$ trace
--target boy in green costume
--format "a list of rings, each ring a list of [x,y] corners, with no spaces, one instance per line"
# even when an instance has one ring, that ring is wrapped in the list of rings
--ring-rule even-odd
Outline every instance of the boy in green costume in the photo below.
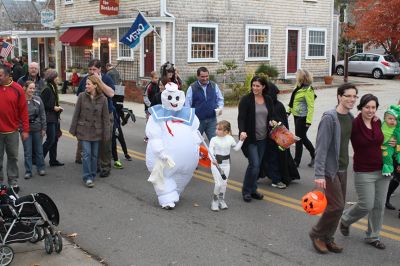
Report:
[[[396,159],[400,164],[400,146],[399,144],[395,147],[389,146],[389,141],[396,140],[400,144],[400,125],[397,120],[399,118],[400,110],[400,106],[396,106],[392,105],[389,109],[385,111],[384,117],[384,121],[381,128],[384,135],[384,141],[381,147],[383,160],[382,175],[387,176],[391,176],[394,170],[393,165],[393,156],[396,151],[397,153]]]

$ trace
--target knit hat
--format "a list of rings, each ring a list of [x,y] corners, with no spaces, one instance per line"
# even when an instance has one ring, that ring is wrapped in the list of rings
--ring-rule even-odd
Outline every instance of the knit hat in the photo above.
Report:
[[[394,110],[391,108],[390,108],[385,111],[385,115],[388,114],[393,115],[397,120],[398,117],[398,113]]]

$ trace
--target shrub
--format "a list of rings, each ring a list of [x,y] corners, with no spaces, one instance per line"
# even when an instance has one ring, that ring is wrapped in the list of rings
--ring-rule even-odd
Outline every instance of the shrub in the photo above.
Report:
[[[256,69],[255,74],[259,74],[261,73],[265,74],[271,79],[276,79],[278,77],[279,73],[276,67],[272,66],[273,65],[268,65],[263,63]]]

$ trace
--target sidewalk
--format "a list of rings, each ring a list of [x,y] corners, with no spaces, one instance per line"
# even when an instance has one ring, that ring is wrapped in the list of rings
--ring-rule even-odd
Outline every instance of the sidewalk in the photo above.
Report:
[[[218,120],[226,120],[230,122],[233,134],[234,135],[238,134],[237,118],[238,114],[238,106],[231,106],[229,107],[224,107],[222,115],[218,117]],[[325,85],[323,81],[321,82],[314,82],[313,85],[317,90],[318,100],[321,101],[321,93],[319,90],[331,89],[335,89],[343,83],[343,77],[335,76],[332,85]],[[290,84],[276,84],[280,90],[280,94],[278,96],[279,99],[286,107],[290,99],[290,95],[293,90],[294,85]],[[145,118],[144,107],[142,103],[124,101],[124,107],[131,109],[137,118]],[[74,94],[59,94],[60,105],[64,104],[75,105],[78,97]],[[350,81],[358,86],[364,86],[375,85],[371,81],[371,79],[367,79],[351,77]],[[331,98],[329,97],[326,99],[331,103]],[[321,109],[326,111],[326,108]]]
[[[75,245],[71,243],[67,240],[63,238],[63,250],[59,254],[54,252],[50,255],[46,253],[44,246],[44,241],[41,241],[35,244],[29,243],[18,243],[9,245],[14,251],[14,259],[10,265],[33,266],[93,266],[104,265],[93,258],[85,252]]]

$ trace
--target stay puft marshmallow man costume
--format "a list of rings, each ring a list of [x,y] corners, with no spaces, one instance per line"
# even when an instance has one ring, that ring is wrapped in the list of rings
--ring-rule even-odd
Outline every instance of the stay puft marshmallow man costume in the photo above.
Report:
[[[164,90],[161,95],[162,104],[149,108],[150,116],[146,126],[146,134],[148,141],[146,152],[146,165],[151,174],[148,181],[153,183],[160,205],[166,209],[174,209],[175,203],[179,201],[179,197],[190,180],[198,164],[199,156],[199,145],[201,141],[197,134],[199,125],[199,121],[195,114],[195,108],[183,107],[185,100],[185,96],[183,91],[178,90],[178,86],[174,83],[167,83]]]

